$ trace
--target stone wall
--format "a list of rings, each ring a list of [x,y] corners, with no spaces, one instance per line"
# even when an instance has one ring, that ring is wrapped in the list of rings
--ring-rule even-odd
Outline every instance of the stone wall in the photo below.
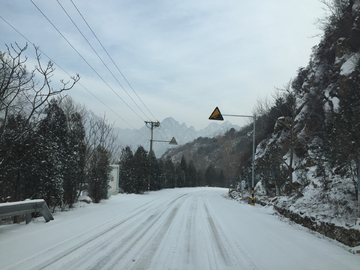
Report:
[[[335,224],[326,222],[321,222],[309,217],[302,214],[298,214],[286,209],[280,208],[274,205],[273,204],[274,209],[278,211],[280,214],[294,222],[303,226],[311,230],[315,231],[328,237],[344,244],[350,247],[360,246],[360,231],[353,229],[349,229],[342,227],[336,226]]]
[[[298,214],[291,211],[287,209],[281,208],[275,205],[271,204],[278,213],[296,223],[311,230],[319,233],[337,241],[350,247],[355,247],[360,246],[360,231],[355,229],[350,229],[343,227],[337,226],[332,223],[319,221],[311,217],[307,216],[302,213]],[[268,202],[261,201],[258,196],[255,200],[255,204],[259,204],[263,206],[268,205]],[[251,197],[246,197],[244,198],[250,205],[251,201]],[[235,199],[233,194],[229,192],[229,196],[234,199]]]

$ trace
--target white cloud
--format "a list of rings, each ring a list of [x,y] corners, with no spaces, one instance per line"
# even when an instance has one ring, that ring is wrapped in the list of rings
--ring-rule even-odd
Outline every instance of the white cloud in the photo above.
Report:
[[[107,1],[74,1],[81,12],[133,87],[146,105],[160,121],[169,116],[200,129],[208,124],[208,116],[216,106],[222,106],[224,113],[251,114],[258,98],[271,94],[275,86],[280,87],[294,77],[298,68],[307,65],[312,47],[318,42],[318,38],[312,39],[308,38],[319,32],[313,23],[322,13],[321,4],[315,0],[233,1],[229,0],[177,1],[123,1],[109,0]],[[30,1],[13,0],[0,2],[0,14],[70,73],[80,73],[82,83],[109,106],[119,111],[119,115],[125,115],[136,128],[141,127],[143,123],[97,76],[46,20]],[[136,110],[131,101],[91,50],[56,1],[33,0],[39,7],[105,80]],[[72,5],[70,1],[60,1],[68,12],[126,89],[141,106],[143,106],[114,67]],[[77,87],[71,94],[78,102],[86,104],[88,108],[98,113],[108,110],[89,94]],[[0,51],[7,44],[15,42],[24,43],[23,38],[0,19]],[[126,124],[110,111],[106,113],[110,121],[115,121],[118,126],[126,128]],[[230,120],[235,123],[239,120]]]

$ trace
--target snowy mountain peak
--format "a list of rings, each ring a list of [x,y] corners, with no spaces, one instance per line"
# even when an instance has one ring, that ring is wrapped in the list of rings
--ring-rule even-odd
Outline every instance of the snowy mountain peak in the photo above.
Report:
[[[220,124],[216,123],[211,123],[205,128],[197,132],[193,126],[188,127],[185,122],[181,124],[172,117],[166,117],[161,123],[159,129],[154,129],[154,140],[169,140],[174,136],[179,145],[185,144],[194,140],[200,137],[213,137],[224,133],[231,128],[234,128],[239,131],[241,127],[236,125],[232,125],[228,120]],[[144,141],[143,137],[141,137],[141,134],[150,134],[147,127],[144,127],[138,130],[139,131],[126,129],[115,128],[115,130],[119,135],[119,144],[124,146],[129,145],[136,149],[140,143]],[[168,144],[164,144],[163,147],[154,147],[155,156],[159,157],[170,147]]]

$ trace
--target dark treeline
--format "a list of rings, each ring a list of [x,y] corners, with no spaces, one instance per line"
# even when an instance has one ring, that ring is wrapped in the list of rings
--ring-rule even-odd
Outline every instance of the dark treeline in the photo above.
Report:
[[[141,193],[147,190],[149,179],[151,186],[151,190],[159,190],[164,188],[185,187],[210,186],[219,186],[224,187],[226,184],[226,180],[222,171],[218,172],[211,163],[205,172],[196,169],[193,161],[191,159],[188,163],[182,155],[180,164],[174,164],[168,156],[165,161],[157,159],[152,151],[151,166],[150,165],[149,153],[140,145],[134,153],[129,146],[122,149],[120,160],[120,181],[119,186],[127,193]]]
[[[96,120],[88,119],[86,109],[75,104],[70,98],[60,97],[61,93],[71,89],[78,80],[79,76],[73,77],[71,85],[63,83],[59,90],[54,90],[49,80],[54,71],[50,61],[46,66],[42,66],[37,48],[35,48],[38,66],[30,72],[25,65],[27,58],[23,55],[28,46],[22,48],[16,45],[9,47],[7,52],[0,52],[0,202],[7,202],[43,198],[52,210],[58,207],[62,209],[73,206],[83,191],[87,192],[95,203],[107,197],[111,158],[115,149],[111,126],[107,125],[104,119]]]
[[[222,173],[218,173],[211,164],[205,172],[198,171],[191,160],[188,164],[183,157],[180,164],[173,164],[169,157],[166,161],[157,160],[153,152],[151,167],[149,161],[149,153],[141,146],[133,153],[129,147],[125,147],[120,156],[116,142],[117,137],[113,132],[113,127],[107,124],[105,119],[98,119],[92,118],[84,107],[74,103],[71,98],[62,96],[63,92],[71,89],[80,78],[76,76],[71,79],[71,84],[62,82],[56,91],[49,81],[54,71],[51,61],[44,67],[40,60],[40,55],[36,47],[35,50],[38,66],[29,71],[25,65],[27,58],[23,55],[28,46],[21,47],[17,45],[9,47],[7,52],[0,52],[0,203],[18,201],[29,199],[44,199],[53,212],[57,208],[64,209],[73,207],[84,190],[95,203],[108,197],[108,192],[111,168],[110,164],[120,157],[120,187],[127,193],[140,193],[147,190],[147,183],[151,178],[151,190],[158,190],[164,188],[206,186],[224,186],[225,181]]]
[[[38,123],[32,123],[33,127],[13,143],[13,134],[20,132],[25,121],[21,115],[12,115],[8,118],[7,127],[1,138],[0,147],[0,156],[2,160],[0,168],[0,202],[43,198],[52,209],[56,207],[66,208],[71,207],[77,201],[82,191],[87,191],[89,196],[96,202],[106,198],[109,178],[111,153],[106,148],[105,144],[100,142],[95,146],[89,145],[84,126],[82,116],[77,111],[67,117],[57,101],[54,99],[45,107],[44,116]]]

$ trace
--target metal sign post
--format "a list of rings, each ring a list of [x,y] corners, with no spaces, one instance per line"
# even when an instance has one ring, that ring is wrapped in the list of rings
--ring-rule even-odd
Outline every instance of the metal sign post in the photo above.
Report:
[[[358,165],[358,214],[359,224],[360,222],[360,160],[359,158]]]
[[[221,113],[218,107],[217,106],[211,115],[210,114],[209,120],[217,120],[224,121],[223,116],[242,117],[249,117],[253,118],[253,141],[252,160],[252,200],[251,205],[255,205],[254,194],[254,171],[255,151],[255,133],[256,119],[256,115],[251,116],[247,115],[237,115],[221,114]]]

